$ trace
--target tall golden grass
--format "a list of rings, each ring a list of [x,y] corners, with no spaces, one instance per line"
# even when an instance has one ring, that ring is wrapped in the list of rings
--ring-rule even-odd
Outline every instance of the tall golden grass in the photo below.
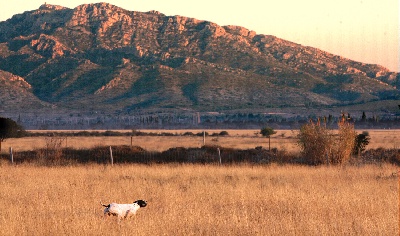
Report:
[[[397,167],[389,165],[354,167],[348,167],[262,166],[241,165],[235,166],[191,165],[118,165],[110,166],[96,165],[61,167],[42,167],[26,165],[13,166],[2,162],[0,166],[0,181],[1,185],[0,198],[0,235],[398,235],[399,231],[398,216],[399,216]],[[135,217],[118,224],[115,219],[103,219],[99,201],[129,203],[139,199],[148,200],[148,206],[140,210]]]

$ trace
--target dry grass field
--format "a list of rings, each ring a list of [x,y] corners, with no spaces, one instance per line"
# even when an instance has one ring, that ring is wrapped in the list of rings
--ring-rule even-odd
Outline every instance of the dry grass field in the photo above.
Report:
[[[248,165],[230,166],[202,165],[117,165],[111,166],[97,165],[58,167],[41,167],[30,165],[21,165],[13,166],[0,161],[0,204],[3,208],[0,212],[0,235],[251,235],[399,235],[399,193],[397,167],[389,165],[330,167],[280,166],[252,166]],[[135,217],[118,224],[115,219],[104,219],[99,201],[128,203],[138,199],[148,200],[148,206],[140,210]]]
[[[141,147],[149,151],[164,151],[173,147],[201,147],[203,144],[203,138],[198,136],[133,136],[133,145]],[[206,144],[217,145],[228,148],[249,149],[259,146],[268,147],[268,140],[260,135],[258,130],[226,130],[230,136],[210,137],[209,135],[206,139]],[[104,136],[102,137],[68,137],[65,143],[65,146],[78,149],[81,148],[90,148],[96,146],[130,145],[131,141],[130,136]],[[368,130],[372,140],[366,149],[383,147],[384,148],[400,148],[400,130]],[[277,130],[277,134],[273,135],[271,139],[271,146],[280,150],[284,149],[289,152],[298,152],[299,148],[297,145],[297,130]],[[3,153],[8,151],[10,146],[17,151],[21,151],[32,150],[45,147],[46,142],[44,137],[29,137],[17,139],[9,139],[1,145]],[[144,132],[169,132],[175,134],[182,134],[188,131],[195,133],[203,132],[200,130],[140,130]],[[222,130],[207,130],[208,134],[218,133]],[[363,130],[357,130],[359,134]],[[130,132],[125,130],[120,132]]]

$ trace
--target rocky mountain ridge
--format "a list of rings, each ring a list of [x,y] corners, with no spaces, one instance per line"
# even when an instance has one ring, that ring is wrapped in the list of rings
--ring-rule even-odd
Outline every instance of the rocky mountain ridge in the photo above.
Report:
[[[310,107],[326,108],[382,101],[399,101],[400,78],[398,73],[391,72],[382,66],[357,62],[311,47],[307,47],[269,35],[262,35],[239,26],[220,26],[214,23],[181,16],[167,16],[157,11],[143,12],[129,11],[107,3],[80,5],[73,9],[46,4],[35,10],[16,15],[0,24],[0,81],[6,86],[1,86],[0,104],[4,104],[0,109],[16,112],[45,109],[54,109],[67,113],[71,110],[109,112],[127,112],[145,110],[173,111],[182,110],[195,112],[248,111],[263,111],[270,108],[301,108]],[[18,91],[18,96],[13,96],[11,91]]]

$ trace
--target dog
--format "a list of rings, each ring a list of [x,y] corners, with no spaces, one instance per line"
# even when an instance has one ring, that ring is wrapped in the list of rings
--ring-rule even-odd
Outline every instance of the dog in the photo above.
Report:
[[[105,207],[104,212],[104,216],[117,216],[119,220],[129,218],[136,214],[136,213],[139,209],[147,206],[147,202],[144,200],[138,200],[130,204],[123,204],[113,203],[107,204],[109,205],[103,204],[100,200],[100,204],[104,207]]]

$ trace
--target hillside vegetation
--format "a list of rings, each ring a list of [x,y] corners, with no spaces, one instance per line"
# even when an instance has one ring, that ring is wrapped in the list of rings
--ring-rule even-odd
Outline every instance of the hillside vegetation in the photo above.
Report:
[[[73,9],[46,4],[35,10],[16,15],[0,24],[0,101],[2,105],[0,112],[9,113],[62,114],[90,112],[97,114],[129,113],[135,111],[170,112],[207,112],[212,111],[263,112],[267,109],[288,108],[291,112],[305,114],[301,109],[310,107],[327,109],[333,107],[399,99],[399,75],[378,65],[360,63],[310,47],[304,46],[269,35],[263,35],[239,26],[220,26],[214,23],[183,16],[167,16],[157,11],[143,12],[130,11],[105,3],[79,5]],[[381,112],[393,112],[397,107],[397,103],[393,106]],[[375,110],[372,106],[366,106],[365,111]]]

